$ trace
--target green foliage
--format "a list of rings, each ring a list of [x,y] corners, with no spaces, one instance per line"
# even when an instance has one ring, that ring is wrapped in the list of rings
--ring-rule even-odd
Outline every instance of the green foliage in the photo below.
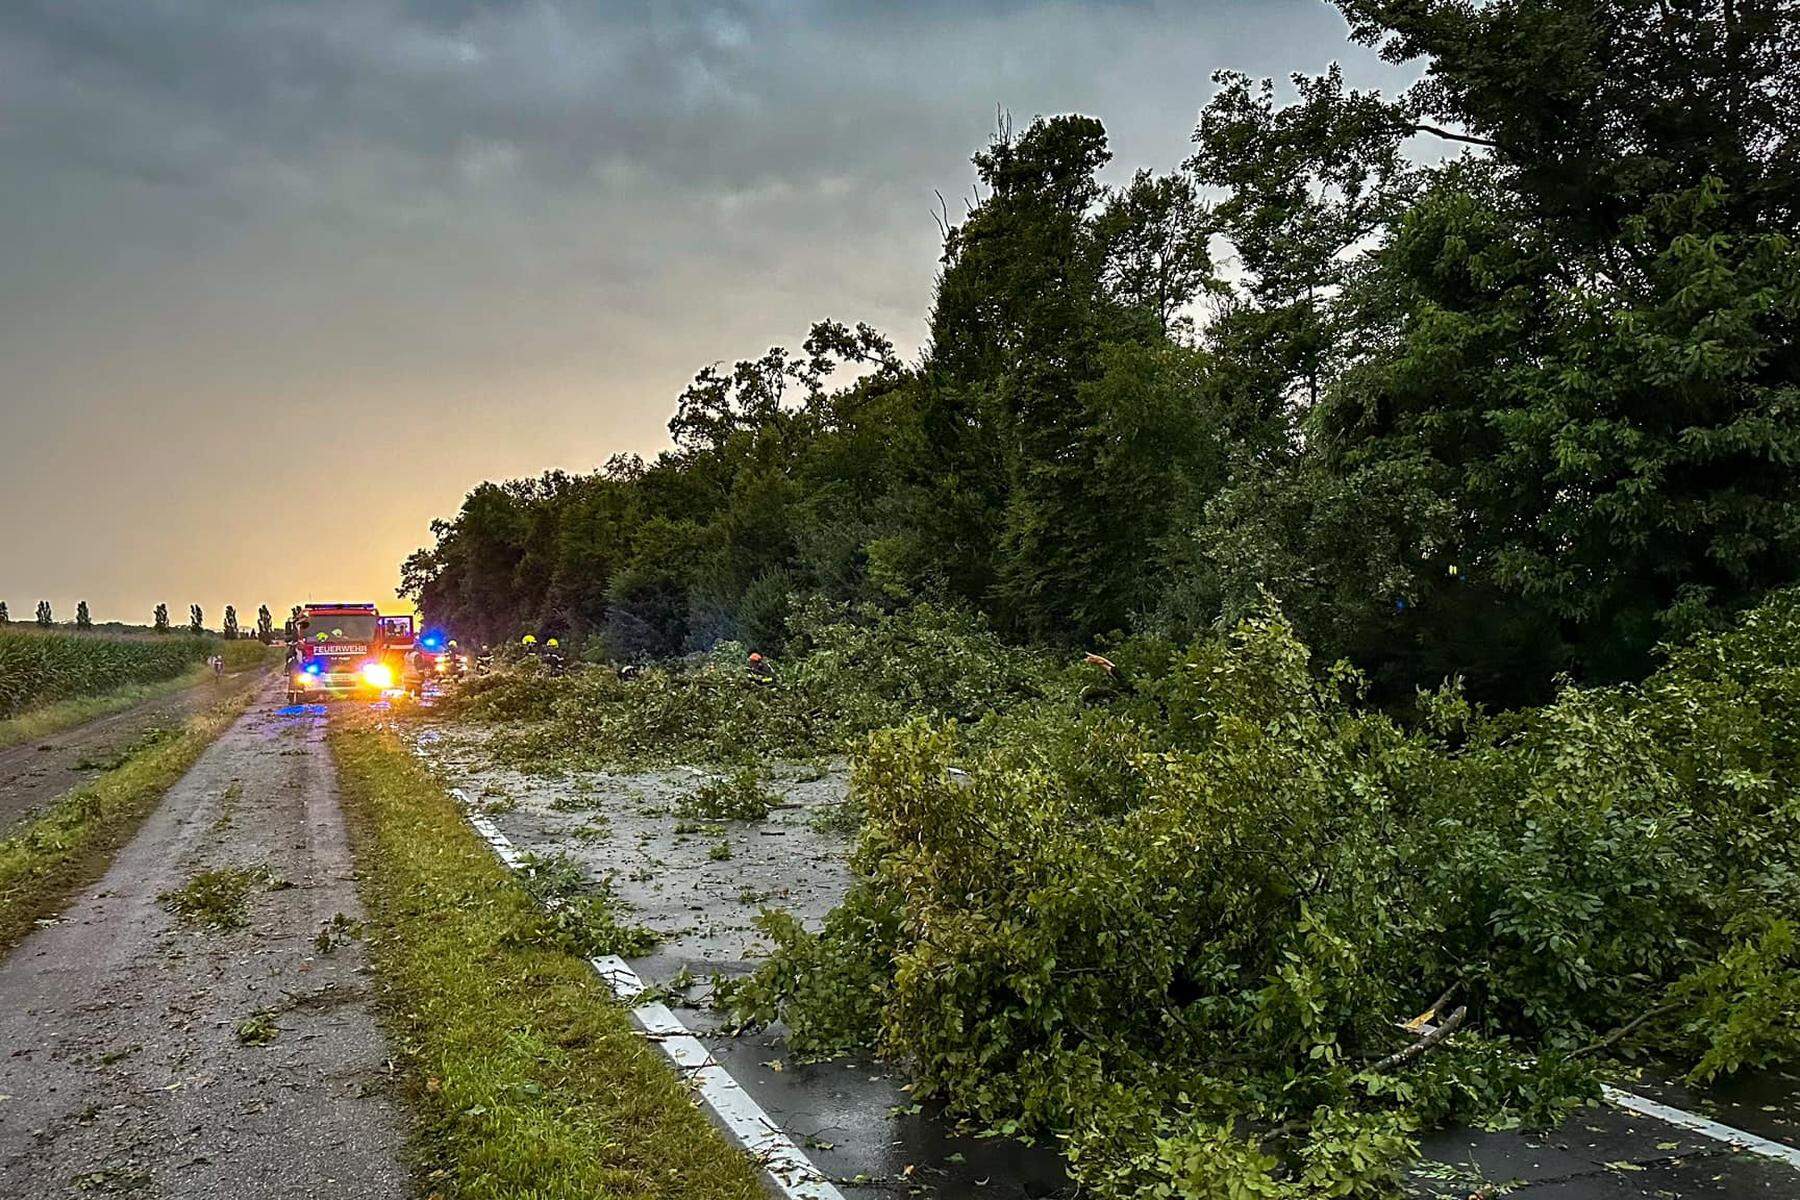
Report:
[[[900,913],[892,898],[866,886],[855,888],[827,917],[822,935],[807,930],[794,916],[780,911],[763,910],[756,926],[770,939],[773,951],[767,965],[750,976],[715,980],[713,1002],[742,1027],[765,1024],[781,1017],[789,1022],[785,1044],[800,1058],[823,1058],[867,1046],[874,1039],[890,989],[892,971],[891,950],[898,942]]]
[[[1593,1058],[1677,1044],[1697,1079],[1794,1060],[1800,768],[1800,422],[1800,180],[1790,166],[1800,26],[1778,0],[1658,8],[1630,0],[1339,0],[1356,39],[1422,74],[1398,99],[1348,89],[1337,70],[1295,79],[1291,103],[1266,82],[1220,73],[1181,174],[1102,186],[1107,138],[1090,116],[1007,125],[973,158],[981,189],[945,237],[926,350],[909,368],[874,331],[821,321],[803,347],[700,372],[676,405],[673,451],[594,474],[482,485],[406,566],[406,587],[432,618],[501,641],[528,627],[598,633],[614,658],[667,661],[628,683],[607,670],[471,686],[470,710],[539,719],[517,753],[727,761],[854,749],[861,886],[819,934],[770,916],[775,957],[724,995],[741,1020],[783,1019],[817,1053],[866,1043],[910,1065],[920,1091],[997,1130],[1064,1133],[1078,1177],[1099,1196],[1353,1196],[1391,1189],[1418,1129],[1438,1122],[1543,1123],[1593,1094]],[[1451,987],[1468,1020],[1446,1046],[1383,1071],[1402,1020]],[[992,632],[1041,645],[1104,640],[1121,670],[1087,686]],[[742,650],[785,641],[775,681],[748,676]],[[1419,135],[1463,150],[1434,162],[1404,150]],[[1210,271],[1213,244],[1237,264],[1229,283]],[[1203,328],[1182,319],[1201,294],[1215,302]]]
[[[1380,1192],[1410,1158],[1409,1128],[1453,1119],[1503,1125],[1551,1122],[1595,1092],[1575,1053],[1647,1013],[1682,1031],[1698,1076],[1795,1060],[1793,923],[1800,915],[1793,865],[1800,853],[1800,595],[1779,593],[1728,632],[1696,640],[1641,686],[1566,690],[1542,710],[1488,717],[1450,688],[1422,699],[1426,719],[1412,730],[1356,705],[1360,679],[1343,667],[1317,676],[1283,620],[1266,614],[1174,655],[1139,646],[1134,690],[1097,706],[1055,696],[966,726],[920,719],[875,735],[855,766],[854,790],[868,811],[856,857],[866,882],[818,936],[773,920],[774,957],[726,997],[739,1018],[817,1030],[820,1051],[870,1044],[911,1066],[917,1091],[998,1129],[1065,1133],[1081,1178],[1104,1194],[1356,1195]],[[1368,1068],[1403,1042],[1393,1026],[1451,986],[1470,1020],[1446,1048],[1378,1074]],[[1232,1134],[1230,1121],[1248,1116],[1260,1132]]]
[[[648,953],[661,938],[651,929],[628,921],[605,881],[593,881],[578,861],[565,854],[524,855],[521,874],[527,890],[546,910],[542,935],[550,945],[585,958],[606,955],[637,957]]]
[[[1692,1049],[1701,1052],[1689,1073],[1689,1082],[1704,1083],[1744,1068],[1784,1065],[1800,1060],[1800,961],[1792,920],[1752,912],[1736,918],[1730,933],[1735,939],[1715,963],[1700,966],[1671,987],[1672,1010],[1680,1014],[1677,1035],[1685,1035]]]
[[[182,887],[159,893],[158,902],[187,923],[215,930],[227,930],[241,927],[246,923],[249,894],[254,887],[267,884],[271,878],[265,868],[219,868],[195,872]]]
[[[761,821],[780,802],[780,798],[765,786],[761,773],[754,766],[742,768],[732,774],[708,780],[677,800],[674,810],[681,816],[714,820]]]
[[[924,602],[890,613],[871,606],[843,606],[815,600],[794,617],[796,659],[783,675],[783,682],[827,714],[839,738],[846,739],[923,714],[968,722],[989,711],[1039,694],[1049,658],[1002,642],[982,618],[963,607]]]
[[[550,677],[531,659],[463,683],[447,704],[448,710],[483,720],[543,721],[543,725],[498,747],[521,762],[576,756],[612,762],[766,761],[772,757],[840,752],[869,732],[917,714],[969,720],[1054,686],[1046,655],[1005,645],[981,618],[959,607],[926,602],[896,612],[813,601],[793,614],[792,657],[781,660],[774,680],[751,674],[742,644],[723,642],[712,654],[650,666],[628,681],[607,668],[577,668],[564,677]]]
[[[1786,151],[1800,24],[1775,0],[1679,7],[1646,22],[1640,2],[1340,0],[1356,36],[1424,76],[1398,99],[1348,88],[1338,70],[1294,78],[1291,101],[1270,82],[1219,72],[1182,171],[1109,188],[1098,177],[1111,152],[1098,120],[1064,115],[1002,128],[974,158],[979,197],[945,233],[925,352],[909,369],[875,331],[821,321],[802,347],[699,371],[670,421],[676,448],[650,463],[621,458],[596,475],[483,484],[407,565],[405,587],[434,619],[496,641],[524,627],[601,633],[613,658],[644,661],[736,640],[770,651],[810,599],[895,606],[949,596],[1012,637],[1066,644],[1144,628],[1177,639],[1232,625],[1273,594],[1311,646],[1355,662],[1385,705],[1457,676],[1474,697],[1511,706],[1547,700],[1560,673],[1597,683],[1642,678],[1659,642],[1720,624],[1795,578],[1800,555],[1800,377],[1791,348],[1800,310],[1800,201]],[[1408,141],[1422,134],[1468,151],[1427,164]],[[1211,270],[1215,243],[1237,266],[1229,283]],[[833,391],[828,377],[845,363],[865,371]],[[1202,328],[1188,318],[1200,296],[1212,302]]]
[[[238,1042],[247,1045],[265,1045],[275,1040],[280,1035],[280,1027],[275,1020],[277,1015],[272,1009],[262,1008],[254,1011],[236,1026],[235,1032]]]
[[[502,669],[464,679],[443,703],[445,711],[479,720],[502,721],[527,721],[547,718],[563,688],[543,669],[541,661],[534,657],[527,657]]]
[[[171,678],[202,660],[208,651],[205,643],[196,639],[155,640],[36,632],[30,629],[12,630],[0,631],[0,718],[10,717],[34,705],[97,694],[124,686]]]

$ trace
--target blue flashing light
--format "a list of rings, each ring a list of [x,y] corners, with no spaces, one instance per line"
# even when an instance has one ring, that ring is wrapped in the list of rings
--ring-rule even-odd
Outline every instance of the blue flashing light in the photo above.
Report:
[[[438,635],[432,634],[428,634],[422,640],[422,644],[425,648],[434,650],[439,648],[442,644],[442,639]]]
[[[321,673],[322,669],[322,665],[316,661],[306,663],[305,669],[306,673],[313,675],[317,675]]]

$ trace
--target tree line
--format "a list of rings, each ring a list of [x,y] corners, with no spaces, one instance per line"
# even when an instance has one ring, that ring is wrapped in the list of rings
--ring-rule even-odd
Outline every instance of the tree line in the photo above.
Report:
[[[266,604],[259,607],[254,631],[244,630],[240,625],[235,606],[226,604],[219,636],[227,641],[253,637],[267,645],[275,639],[272,615]],[[167,604],[159,603],[153,609],[151,630],[159,635],[173,632]],[[204,611],[199,604],[191,604],[189,610],[188,633],[193,636],[202,636],[208,633],[204,623]],[[49,629],[56,625],[53,608],[48,600],[40,600],[36,606],[34,622],[40,628]],[[94,628],[87,601],[78,601],[73,624],[74,629],[85,631]],[[0,625],[11,624],[7,603],[0,600]]]
[[[1424,74],[1397,98],[1350,88],[1335,65],[1284,87],[1220,70],[1181,168],[1107,186],[1108,137],[1095,117],[1065,114],[1001,128],[973,158],[975,185],[960,214],[941,209],[942,255],[922,353],[909,364],[871,327],[821,320],[798,348],[701,370],[675,404],[671,448],[649,461],[618,455],[597,472],[480,484],[403,566],[401,593],[466,639],[498,642],[528,630],[589,638],[616,659],[671,655],[729,638],[779,648],[796,599],[815,595],[898,607],[922,598],[961,601],[1018,641],[1094,645],[1128,632],[1187,637],[1277,601],[1315,652],[1356,661],[1390,697],[1457,673],[1476,695],[1509,704],[1542,699],[1559,673],[1601,682],[1642,676],[1660,643],[1716,627],[1795,575],[1800,558],[1800,394],[1796,16],[1778,0],[1656,5],[1644,0],[1337,0],[1355,40]]]

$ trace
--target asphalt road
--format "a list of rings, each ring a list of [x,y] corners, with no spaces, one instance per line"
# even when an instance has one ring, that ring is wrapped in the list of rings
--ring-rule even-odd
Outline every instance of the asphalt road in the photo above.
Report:
[[[458,786],[516,851],[569,854],[627,905],[635,918],[665,935],[655,951],[627,965],[651,985],[752,970],[768,945],[752,921],[763,905],[784,908],[814,927],[849,887],[845,837],[814,819],[846,793],[844,773],[783,769],[772,780],[787,802],[762,822],[683,821],[671,810],[702,775],[686,770],[531,775],[494,764],[484,745],[492,729],[448,723],[422,731],[418,753]],[[1055,1147],[962,1137],[941,1117],[914,1104],[893,1067],[861,1056],[816,1063],[797,1062],[778,1026],[744,1037],[726,1033],[720,1015],[706,1007],[704,984],[667,1000],[673,1014],[847,1200],[919,1195],[944,1200],[1032,1200],[1070,1192]],[[1557,1130],[1534,1134],[1455,1129],[1429,1135],[1411,1195],[1453,1200],[1504,1195],[1529,1200],[1791,1200],[1800,1197],[1800,1170],[1612,1107],[1581,1111]],[[1710,1093],[1691,1094],[1634,1083],[1641,1092],[1789,1145],[1800,1145],[1800,1080],[1765,1074]]]
[[[401,1158],[403,1128],[386,1067],[387,1053],[371,1012],[364,954],[355,936],[322,950],[315,941],[323,927],[362,919],[322,716],[278,713],[274,682],[171,791],[96,887],[77,897],[59,919],[30,934],[0,965],[0,1196],[25,1198],[104,1195],[237,1200],[407,1196],[413,1192]],[[159,902],[158,895],[184,886],[198,870],[231,867],[258,870],[242,927],[218,932],[186,926]],[[260,1012],[277,1030],[271,1042],[245,1043],[239,1025]]]
[[[94,777],[131,746],[154,731],[177,728],[191,716],[261,683],[264,672],[252,671],[219,679],[207,678],[197,684],[72,728],[0,749],[0,837],[13,826],[72,789]]]

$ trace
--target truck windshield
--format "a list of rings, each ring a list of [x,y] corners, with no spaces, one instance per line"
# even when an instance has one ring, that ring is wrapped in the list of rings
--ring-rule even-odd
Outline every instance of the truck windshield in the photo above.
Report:
[[[302,642],[347,642],[370,643],[374,637],[376,618],[370,614],[314,614],[302,619],[305,623],[300,631]]]

